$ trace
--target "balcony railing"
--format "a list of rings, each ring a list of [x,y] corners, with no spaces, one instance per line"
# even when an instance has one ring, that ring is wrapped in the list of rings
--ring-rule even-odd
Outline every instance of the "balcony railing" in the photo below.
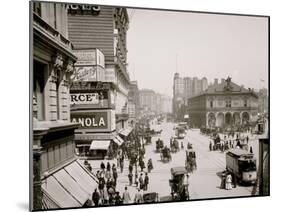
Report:
[[[60,43],[63,44],[64,47],[70,49],[72,48],[71,43],[66,37],[65,37],[57,30],[52,26],[49,24],[37,14],[35,13],[33,13],[33,24],[38,28],[42,30],[50,36],[55,40]]]

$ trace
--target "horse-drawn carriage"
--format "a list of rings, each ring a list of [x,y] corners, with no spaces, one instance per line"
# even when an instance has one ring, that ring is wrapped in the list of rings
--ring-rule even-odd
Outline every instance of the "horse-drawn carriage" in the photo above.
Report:
[[[159,131],[152,129],[152,130],[149,128],[147,128],[145,132],[147,135],[152,136],[157,136],[161,134],[162,132],[162,130],[157,130]]]
[[[145,138],[145,144],[147,145],[152,143],[152,140],[151,142],[152,138],[150,135],[146,135]]]
[[[173,167],[175,168],[171,168],[171,179],[169,180],[169,184],[171,188],[171,193],[173,201],[174,200],[189,200],[190,196],[189,195],[188,185],[189,187],[188,176],[189,178],[188,171],[184,168],[186,167]]]
[[[157,141],[156,139],[156,152],[160,152],[164,146],[164,143],[162,139],[161,141],[160,137]]]
[[[167,162],[171,161],[172,157],[171,159],[171,153],[169,148],[165,146],[161,151],[160,155],[161,161],[166,162]]]
[[[186,169],[189,173],[192,172],[197,169],[196,156],[196,154],[194,150],[193,149],[190,149],[186,150],[186,156],[185,165]]]
[[[174,138],[171,138],[170,141],[170,148],[172,153],[176,153],[176,152],[180,151],[180,148],[178,140]]]

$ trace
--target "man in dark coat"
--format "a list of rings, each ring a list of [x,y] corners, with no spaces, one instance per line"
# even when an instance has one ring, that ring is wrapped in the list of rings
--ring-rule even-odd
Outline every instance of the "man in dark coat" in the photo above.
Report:
[[[100,196],[98,192],[96,188],[92,195],[92,199],[94,203],[95,207],[96,205],[97,207],[99,202]]]
[[[145,175],[144,182],[144,190],[146,191],[148,189],[149,179],[147,172]]]
[[[105,164],[102,162],[101,161],[100,167],[103,171],[105,168]]]

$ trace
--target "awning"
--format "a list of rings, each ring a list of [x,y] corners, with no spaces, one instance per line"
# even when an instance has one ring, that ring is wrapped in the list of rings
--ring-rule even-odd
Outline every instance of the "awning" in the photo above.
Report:
[[[51,176],[46,179],[43,182],[41,187],[42,187],[43,192],[46,192],[57,204],[60,208],[71,207],[80,207],[82,206],[70,193],[65,190],[53,176]],[[48,207],[48,205],[45,206]]]
[[[119,146],[121,146],[124,142],[124,141],[120,136],[116,135],[116,137],[112,140]]]
[[[43,204],[44,209],[60,208],[73,207],[81,207],[88,199],[94,191],[94,190],[98,185],[93,175],[86,170],[77,160],[76,160],[71,163],[48,177],[44,179],[41,187],[43,192]]]
[[[120,133],[120,134],[127,137],[131,132],[133,128],[129,127],[129,128],[124,129],[118,133]]]
[[[90,150],[108,150],[110,144],[110,140],[93,140],[90,147]]]
[[[89,197],[89,194],[81,187],[80,183],[79,183],[73,179],[71,175],[64,170],[66,169],[63,169],[58,172],[57,172],[53,175],[54,177],[60,184],[75,200],[79,202],[80,205],[82,205],[86,202]]]

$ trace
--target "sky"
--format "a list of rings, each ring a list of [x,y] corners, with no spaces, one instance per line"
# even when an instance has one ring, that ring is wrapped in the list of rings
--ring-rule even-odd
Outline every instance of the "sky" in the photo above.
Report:
[[[152,10],[129,9],[128,12],[130,20],[127,36],[128,60],[128,69],[131,80],[137,80],[139,89],[148,88],[160,93],[172,96],[173,79],[174,73],[178,72],[181,77],[207,77],[208,82],[213,82],[215,78],[221,79],[230,76],[233,82],[246,87],[258,89],[268,87],[268,18],[260,17],[241,16],[195,13]]]

